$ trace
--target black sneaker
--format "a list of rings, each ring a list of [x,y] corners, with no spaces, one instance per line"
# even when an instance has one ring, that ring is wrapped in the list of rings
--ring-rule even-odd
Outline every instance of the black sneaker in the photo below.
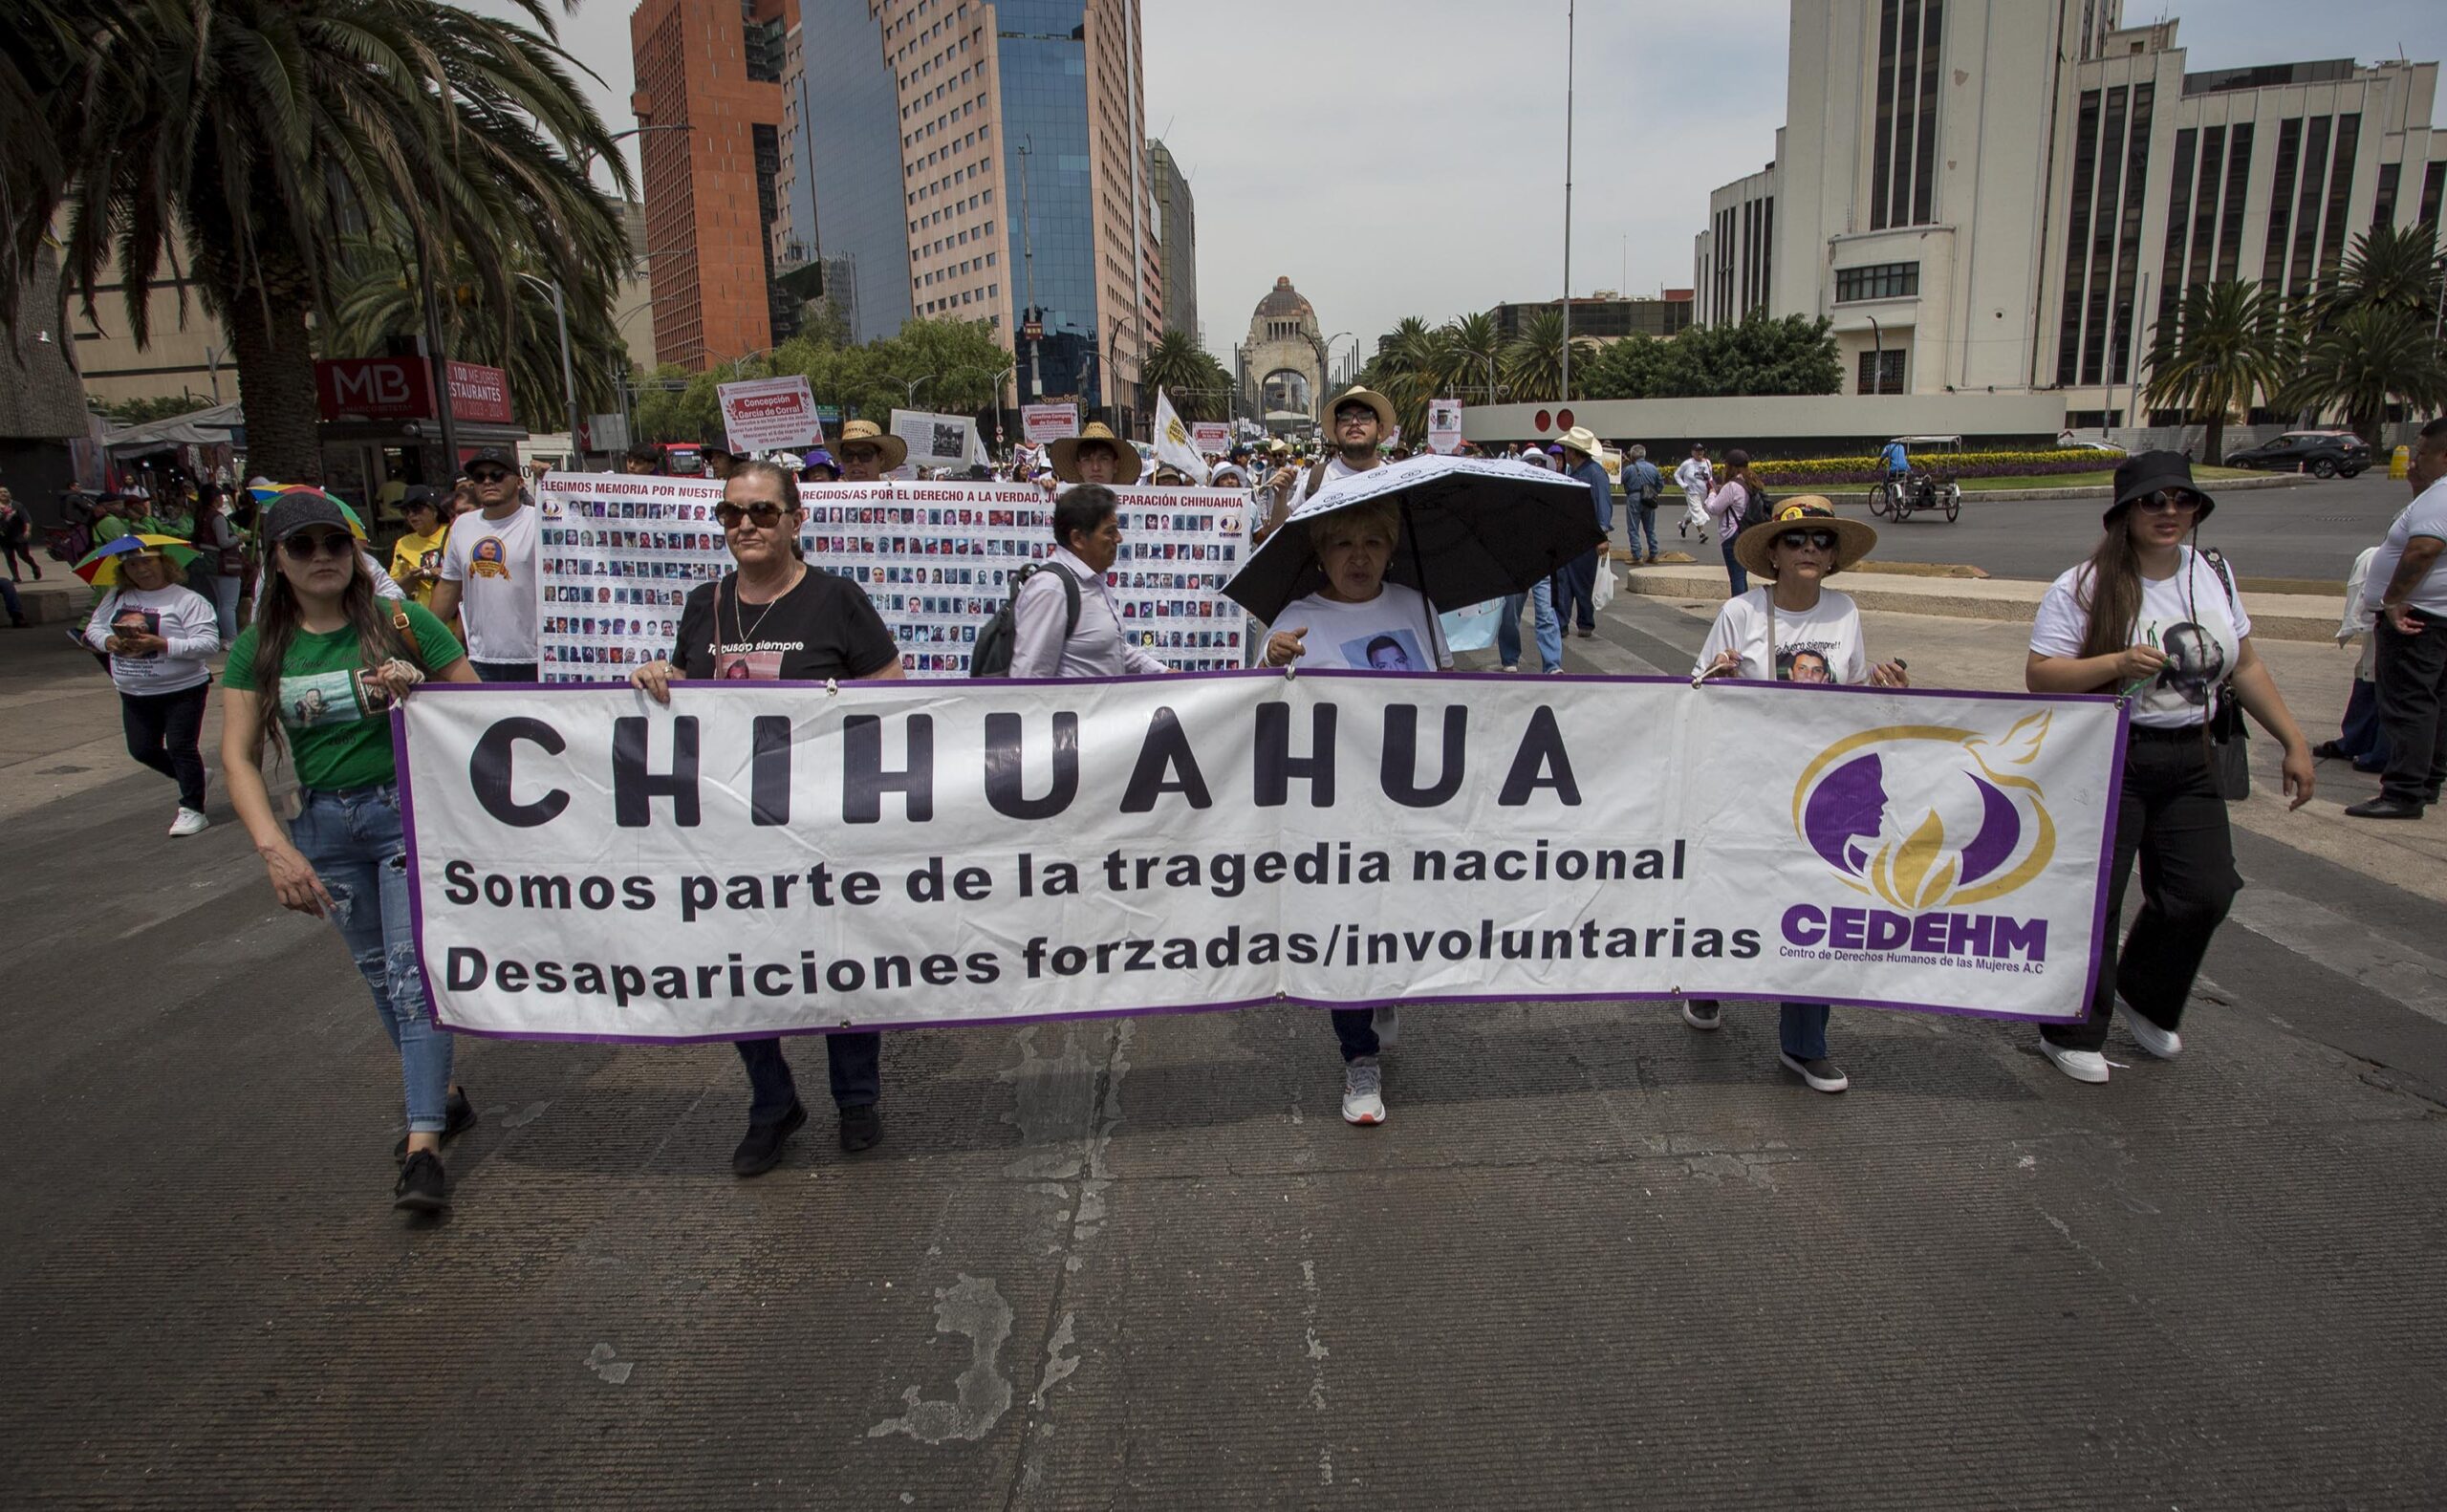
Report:
[[[879,1141],[881,1129],[879,1112],[874,1104],[862,1105],[846,1105],[839,1108],[839,1142],[843,1152],[857,1153],[872,1148]]]
[[[1681,1014],[1686,1024],[1692,1028],[1704,1031],[1714,1031],[1722,1026],[1722,1004],[1716,1000],[1688,999],[1682,1002]]]
[[[2344,809],[2345,815],[2359,818],[2392,820],[2418,820],[2423,816],[2424,805],[2382,795]]]
[[[1829,1093],[1840,1093],[1849,1088],[1849,1076],[1830,1059],[1822,1057],[1806,1060],[1780,1051],[1779,1060],[1784,1067],[1801,1076],[1811,1090]]]
[[[445,1143],[454,1138],[476,1121],[477,1114],[463,1090],[455,1087],[448,1091],[445,1108],[445,1125],[440,1135]],[[394,1147],[395,1164],[406,1161],[408,1137],[404,1134]]]
[[[438,1156],[428,1151],[420,1151],[405,1161],[395,1185],[395,1208],[414,1212],[438,1212],[449,1206],[444,1167]]]
[[[735,1176],[744,1178],[761,1175],[777,1164],[787,1138],[808,1121],[804,1105],[794,1101],[788,1112],[779,1120],[764,1124],[753,1123],[734,1152],[732,1167]]]

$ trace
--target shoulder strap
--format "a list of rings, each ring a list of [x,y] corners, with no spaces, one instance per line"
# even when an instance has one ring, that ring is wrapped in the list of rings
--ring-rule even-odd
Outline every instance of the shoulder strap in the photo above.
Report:
[[[1312,466],[1308,477],[1305,489],[1302,496],[1304,501],[1314,496],[1324,482],[1329,460],[1321,458]]]
[[[2198,554],[2212,566],[2229,600],[2230,608],[2239,608],[2239,597],[2237,589],[2229,569],[2220,551],[2212,548],[2198,551]]]

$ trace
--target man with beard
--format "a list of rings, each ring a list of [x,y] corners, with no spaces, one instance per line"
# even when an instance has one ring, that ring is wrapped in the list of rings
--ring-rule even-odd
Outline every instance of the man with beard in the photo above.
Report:
[[[1332,400],[1326,410],[1331,454],[1308,467],[1305,478],[1296,466],[1284,465],[1259,486],[1256,496],[1267,513],[1252,533],[1252,545],[1266,541],[1298,506],[1334,479],[1367,471],[1384,464],[1379,445],[1397,426],[1394,407],[1382,395],[1356,385]]]

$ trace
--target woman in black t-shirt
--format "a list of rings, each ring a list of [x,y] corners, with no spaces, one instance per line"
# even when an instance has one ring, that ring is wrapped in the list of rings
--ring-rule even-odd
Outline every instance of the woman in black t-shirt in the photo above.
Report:
[[[803,563],[795,547],[803,517],[796,477],[774,463],[752,461],[738,464],[714,512],[737,566],[736,572],[696,588],[686,598],[672,656],[636,668],[630,681],[659,702],[669,703],[669,684],[684,680],[898,680],[904,676],[899,651],[866,595],[856,585]],[[778,1162],[785,1140],[807,1120],[778,1037],[735,1042],[753,1087],[749,1129],[733,1155],[733,1172],[743,1177],[760,1175]],[[842,1149],[863,1151],[879,1139],[879,1032],[864,1031],[827,1034],[831,1088],[839,1112]]]

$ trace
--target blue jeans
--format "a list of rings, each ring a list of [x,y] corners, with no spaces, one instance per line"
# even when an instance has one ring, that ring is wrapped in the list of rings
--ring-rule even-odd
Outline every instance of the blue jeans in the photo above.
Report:
[[[824,1035],[827,1047],[831,1090],[837,1107],[874,1106],[879,1098],[880,1031],[837,1031]],[[750,1124],[763,1125],[780,1122],[798,1101],[794,1081],[777,1036],[734,1042],[751,1085]]]
[[[0,576],[0,608],[4,608],[11,623],[15,625],[27,624],[21,601],[12,580]]]
[[[1627,511],[1626,529],[1628,544],[1634,556],[1656,557],[1659,551],[1657,528],[1657,504],[1654,501],[1641,501]]]
[[[2383,769],[2387,763],[2387,741],[2379,723],[2375,681],[2356,679],[2352,684],[2336,744],[2347,757],[2359,768],[2370,770]]]
[[[471,658],[471,664],[482,682],[532,682],[540,680],[540,662],[510,663],[475,660]]]
[[[1519,619],[1525,601],[1535,606],[1534,637],[1542,662],[1541,671],[1551,671],[1561,665],[1562,634],[1553,600],[1551,579],[1541,579],[1528,593],[1506,595],[1499,617],[1497,643],[1501,663],[1507,667],[1518,666],[1522,655]]]
[[[190,573],[189,586],[214,605],[219,635],[225,651],[233,643],[239,632],[238,610],[244,580],[238,576],[214,573]]]
[[[451,1077],[453,1040],[431,1021],[411,922],[411,885],[396,783],[340,791],[302,790],[302,810],[291,826],[291,839],[315,872],[332,901],[331,917],[371,990],[378,1014],[400,1056],[409,1131],[439,1134],[445,1126],[445,1103]]]
[[[1736,556],[1734,539],[1728,535],[1721,544],[1722,554],[1729,575],[1731,591],[1729,596],[1738,597],[1746,593],[1748,586],[1747,572]]]
[[[1785,1054],[1803,1061],[1824,1058],[1827,1054],[1826,1029],[1830,1017],[1829,1004],[1787,1002],[1781,1004],[1780,1045]]]
[[[1575,620],[1582,632],[1593,631],[1595,622],[1593,592],[1598,560],[1593,550],[1565,563],[1552,578],[1559,615],[1567,620]]]

